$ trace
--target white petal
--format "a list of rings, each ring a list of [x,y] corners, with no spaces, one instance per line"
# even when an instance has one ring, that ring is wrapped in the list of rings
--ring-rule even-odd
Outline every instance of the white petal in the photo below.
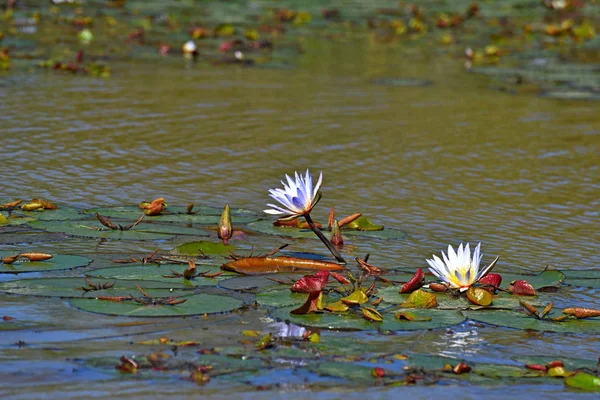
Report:
[[[479,268],[480,262],[482,258],[482,256],[480,253],[480,247],[481,243],[479,243],[475,249],[473,253],[472,263],[471,264],[477,268],[478,270]]]
[[[273,209],[267,209],[262,211],[268,214],[277,215],[284,214],[286,213]]]
[[[457,255],[451,245],[448,245],[448,256],[449,262],[448,266],[452,269],[455,269],[460,263],[460,262]]]
[[[319,178],[316,185],[315,186],[313,190],[312,197],[313,201],[316,196],[320,188],[322,181],[322,172],[320,172]]]
[[[433,259],[436,264],[437,265],[440,272],[446,275],[450,275],[450,271],[448,267],[437,255],[433,255]]]

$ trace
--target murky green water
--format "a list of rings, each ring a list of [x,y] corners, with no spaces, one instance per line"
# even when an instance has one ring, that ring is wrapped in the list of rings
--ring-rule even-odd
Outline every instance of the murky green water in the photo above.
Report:
[[[349,239],[344,250],[349,259],[370,253],[372,262],[383,267],[425,268],[425,258],[461,241],[481,242],[485,262],[500,254],[496,272],[538,272],[547,265],[566,270],[595,268],[600,262],[600,186],[599,182],[600,120],[597,101],[556,101],[527,93],[509,94],[486,76],[466,72],[461,62],[407,42],[384,46],[364,37],[331,41],[306,37],[293,68],[214,66],[173,57],[164,60],[113,62],[110,79],[63,75],[41,70],[19,70],[0,75],[1,197],[5,199],[42,197],[58,203],[84,207],[132,204],[162,196],[171,204],[229,205],[260,211],[268,201],[267,188],[276,187],[285,173],[307,169],[324,172],[323,199],[312,215],[322,221],[333,204],[341,215],[360,211],[385,225],[406,230],[409,238],[399,241]],[[65,306],[65,300],[0,295],[0,313],[31,323],[31,329],[3,331],[0,337],[0,392],[9,398],[170,396],[177,398],[200,394],[222,397],[305,397],[307,389],[319,391],[319,398],[364,397],[358,392],[295,367],[291,357],[257,374],[233,375],[228,383],[210,384],[201,388],[190,382],[144,375],[129,380],[80,360],[98,357],[113,357],[116,365],[121,355],[149,351],[133,342],[166,336],[175,340],[200,340],[203,348],[226,347],[243,339],[238,332],[245,329],[267,330],[264,310],[185,320],[161,319],[143,326],[118,326],[130,319],[90,314]],[[598,339],[592,335],[537,333],[466,323],[456,328],[383,336],[374,333],[322,332],[322,342],[348,340],[351,354],[401,353],[438,354],[483,363],[515,364],[521,356],[547,356],[592,360],[598,357]],[[482,386],[457,383],[447,387],[371,388],[368,397],[383,398],[400,394],[422,399],[448,394],[461,397],[527,397],[530,389],[545,397],[564,396],[562,379],[532,386],[500,381]],[[61,242],[41,243],[35,249],[94,256],[92,267],[107,266],[115,254],[139,255],[158,247],[166,251],[185,241],[149,243],[97,241],[92,248],[89,241],[70,239]],[[430,86],[375,85],[377,78],[410,78],[431,80]],[[593,289],[576,294],[582,305],[599,305],[600,291]],[[294,251],[326,251],[317,241],[294,241]],[[275,237],[267,244],[251,237],[245,247],[276,248],[287,240]],[[275,383],[266,394],[255,389]],[[21,247],[2,245],[3,251]]]

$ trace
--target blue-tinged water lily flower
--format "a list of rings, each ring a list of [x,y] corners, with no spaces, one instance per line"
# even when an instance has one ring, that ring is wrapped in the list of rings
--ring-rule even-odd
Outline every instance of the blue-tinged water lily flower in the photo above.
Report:
[[[286,174],[287,184],[281,181],[285,188],[269,189],[270,197],[277,201],[281,206],[273,204],[267,204],[271,209],[264,210],[265,213],[279,216],[283,219],[291,219],[307,215],[317,203],[320,198],[319,188],[322,182],[322,173],[320,173],[319,178],[315,186],[313,188],[313,181],[308,169],[303,177],[295,171],[295,180]]]
[[[443,261],[437,256],[433,254],[433,259],[427,259],[429,266],[429,271],[452,288],[459,289],[462,291],[466,290],[490,272],[500,257],[498,257],[488,266],[479,271],[479,266],[482,256],[480,253],[480,242],[476,248],[471,259],[470,248],[468,242],[465,247],[461,242],[456,252],[455,252],[451,245],[448,246],[447,255],[442,252]]]

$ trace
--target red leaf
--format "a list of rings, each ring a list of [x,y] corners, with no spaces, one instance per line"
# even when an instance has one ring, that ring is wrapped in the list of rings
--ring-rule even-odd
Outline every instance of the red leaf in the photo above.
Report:
[[[290,311],[290,314],[299,315],[303,315],[318,311],[322,309],[322,305],[318,303],[322,303],[322,292],[310,292],[306,301],[303,305],[296,309]]]
[[[350,282],[346,277],[341,274],[334,272],[330,272],[330,275],[337,281],[342,284],[350,284]]]
[[[292,292],[301,293],[309,293],[320,292],[327,284],[330,271],[323,270],[311,275],[306,275],[291,286],[290,289]]]
[[[540,371],[545,372],[547,371],[547,367],[539,364],[527,364],[524,366],[528,369]]]
[[[500,274],[496,273],[489,273],[478,281],[480,285],[492,285],[497,288],[501,286],[500,285],[502,281],[502,277]]]
[[[512,282],[511,282],[509,286],[509,289],[513,294],[518,295],[522,295],[533,296],[535,295],[535,291],[531,284],[530,284],[525,280],[517,280]]]
[[[422,268],[418,267],[415,274],[411,279],[411,280],[403,285],[399,292],[402,293],[410,293],[418,289],[423,286],[425,277]]]

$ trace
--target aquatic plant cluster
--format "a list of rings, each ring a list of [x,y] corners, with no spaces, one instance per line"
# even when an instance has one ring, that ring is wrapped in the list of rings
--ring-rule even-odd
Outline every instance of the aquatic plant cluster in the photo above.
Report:
[[[558,99],[599,99],[600,83],[598,79],[598,30],[600,10],[599,2],[582,0],[540,1],[512,0],[500,2],[478,2],[460,0],[451,2],[429,0],[416,2],[379,1],[375,2],[349,1],[344,8],[328,7],[319,3],[254,1],[249,8],[245,1],[213,2],[181,1],[175,6],[167,2],[112,1],[102,2],[64,1],[41,2],[7,0],[0,21],[0,71],[27,71],[34,65],[61,73],[109,77],[124,59],[158,63],[183,57],[201,64],[251,66],[266,68],[293,68],[297,58],[303,54],[306,39],[317,38],[335,42],[368,42],[371,47],[389,47],[392,51],[416,45],[434,49],[436,56],[454,59],[465,65],[465,70],[490,76],[494,83],[493,88],[512,93],[534,93]],[[373,83],[399,86],[420,84],[416,79],[393,77],[373,77]]]
[[[185,379],[199,385],[226,384],[228,377],[247,371],[254,375],[275,359],[290,351],[294,359],[309,357],[299,365],[314,373],[346,379],[351,375],[363,385],[380,384],[397,386],[451,382],[459,376],[475,383],[481,378],[563,379],[565,385],[591,391],[600,390],[598,368],[580,360],[552,360],[526,359],[522,366],[509,367],[482,363],[472,364],[451,357],[386,354],[374,357],[372,368],[361,365],[361,358],[348,358],[340,365],[330,337],[322,342],[323,331],[374,331],[381,335],[392,335],[396,332],[448,328],[470,321],[533,331],[591,334],[600,330],[600,309],[575,302],[569,294],[586,286],[599,288],[598,271],[559,271],[548,267],[536,275],[490,273],[499,258],[482,268],[481,243],[471,252],[468,242],[426,260],[430,271],[377,267],[367,255],[350,266],[342,256],[345,236],[365,240],[402,240],[404,233],[374,223],[359,212],[338,221],[332,208],[326,225],[312,219],[311,215],[321,196],[322,173],[316,183],[308,170],[303,174],[286,175],[282,188],[270,189],[269,194],[278,204],[269,203],[263,213],[281,217],[274,221],[245,209],[186,206],[171,206],[162,198],[130,206],[81,210],[40,199],[10,201],[0,205],[0,241],[13,244],[15,251],[0,251],[0,293],[65,299],[74,310],[127,318],[200,317],[203,322],[233,313],[241,316],[253,309],[265,311],[266,328],[241,330],[243,347],[203,348],[200,341],[164,338],[141,340],[138,345],[155,347],[155,352],[137,356],[124,355],[118,360],[83,360],[87,365],[121,374],[144,374]],[[203,237],[207,240],[186,242],[165,253],[158,250],[144,256],[93,260],[85,256],[35,251],[35,244],[68,238],[99,238],[120,243],[133,240],[150,242],[175,237]],[[315,253],[284,254],[287,244],[261,255],[239,255],[236,250],[252,235],[260,234],[291,238],[317,236],[331,252],[335,262]],[[2,329],[20,331],[30,328],[32,322],[5,315]],[[330,361],[313,364],[309,361],[316,348],[325,355],[332,354]],[[185,350],[201,347],[195,356]],[[399,362],[401,371],[391,367]],[[179,349],[170,354],[166,348]],[[34,276],[20,280],[21,275]]]

